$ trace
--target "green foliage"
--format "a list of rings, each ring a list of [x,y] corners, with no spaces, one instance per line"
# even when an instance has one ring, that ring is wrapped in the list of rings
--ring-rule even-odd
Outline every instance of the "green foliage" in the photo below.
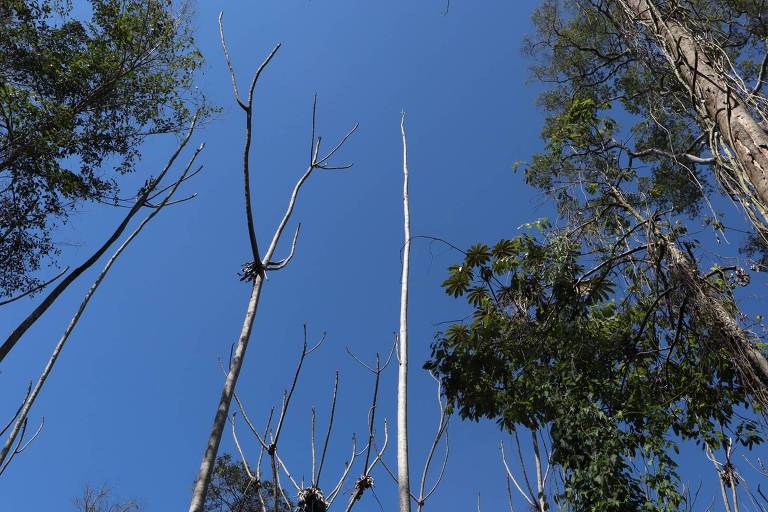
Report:
[[[717,336],[707,318],[694,318],[679,295],[640,287],[635,290],[617,283],[630,265],[618,265],[588,274],[585,263],[612,262],[613,256],[596,260],[583,250],[582,241],[550,227],[537,236],[527,234],[499,241],[492,249],[481,243],[470,248],[461,264],[452,266],[443,287],[450,295],[464,297],[474,312],[471,322],[453,325],[436,338],[427,367],[442,376],[447,395],[464,419],[495,418],[507,431],[522,427],[548,429],[553,441],[553,462],[563,468],[566,481],[560,500],[577,510],[679,510],[684,504],[674,455],[681,439],[719,446],[725,431],[748,448],[762,440],[755,422],[735,414],[751,402],[724,350],[711,350]]]
[[[190,118],[189,105],[205,103],[194,89],[193,76],[202,63],[184,12],[174,12],[170,0],[90,0],[91,17],[86,21],[73,17],[71,3],[52,0],[11,0],[0,3],[0,270],[0,293],[7,294],[33,286],[33,274],[45,260],[51,261],[56,253],[49,231],[58,223],[64,222],[72,208],[82,200],[106,200],[117,193],[115,177],[134,169],[139,157],[139,148],[146,135],[175,132],[186,126]]]
[[[265,509],[262,505],[262,497],[267,510],[271,511],[275,510],[275,494],[272,482],[251,480],[240,461],[236,461],[228,454],[223,454],[217,458],[212,479],[203,508],[204,512],[261,512]],[[293,509],[286,504],[284,500],[278,497],[277,508],[278,512],[288,512]]]
[[[526,41],[526,52],[535,59],[533,74],[551,86],[539,98],[548,115],[543,135],[547,143],[547,150],[535,158],[527,170],[527,180],[535,186],[553,190],[558,183],[606,172],[604,160],[594,158],[593,151],[621,153],[624,158],[633,156],[643,164],[631,167],[639,175],[638,189],[653,206],[698,216],[707,195],[717,192],[714,177],[708,167],[686,161],[681,155],[709,157],[708,127],[701,125],[689,92],[680,85],[673,68],[648,35],[639,30],[635,20],[628,17],[619,2],[592,2],[584,0],[546,0],[532,18],[537,34]],[[670,2],[655,0],[655,4],[661,13],[684,20],[693,32],[707,33],[712,48],[726,48],[735,70],[747,84],[756,77],[755,61],[761,61],[768,9],[759,3],[716,0]]]
[[[493,418],[507,431],[523,427],[549,432],[553,442],[553,462],[562,466],[565,483],[558,501],[566,509],[581,511],[679,510],[685,507],[675,460],[679,442],[690,440],[716,448],[729,436],[748,448],[763,441],[754,418],[762,407],[739,354],[728,338],[737,330],[752,347],[764,348],[763,341],[739,325],[743,318],[733,294],[736,287],[750,283],[745,269],[722,270],[733,263],[733,254],[703,249],[698,237],[711,236],[710,250],[727,227],[712,204],[725,204],[721,186],[739,172],[721,168],[712,157],[722,152],[669,58],[622,1],[544,0],[533,16],[536,34],[526,41],[526,52],[535,59],[532,71],[547,87],[538,100],[548,116],[543,130],[544,148],[525,168],[526,181],[552,198],[558,218],[524,225],[530,232],[489,247],[480,243],[468,249],[464,261],[450,267],[443,287],[449,295],[466,299],[473,320],[452,326],[437,336],[428,366],[443,377],[448,398],[464,418]],[[755,112],[767,111],[766,94],[748,92],[760,72],[768,29],[768,4],[741,0],[653,0],[654,16],[684,24],[703,48],[700,56],[727,70],[730,90]],[[763,238],[751,237],[746,250],[751,255],[766,254]],[[751,265],[754,270],[764,269],[768,259],[764,256]]]

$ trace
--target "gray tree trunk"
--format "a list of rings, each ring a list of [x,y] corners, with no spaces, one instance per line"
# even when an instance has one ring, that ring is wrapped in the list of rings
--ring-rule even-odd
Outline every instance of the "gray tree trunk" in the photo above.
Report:
[[[655,40],[676,72],[678,78],[689,91],[699,115],[716,127],[733,159],[738,163],[740,176],[735,179],[745,184],[752,193],[747,195],[744,206],[749,209],[754,208],[762,215],[762,225],[768,224],[768,135],[759,125],[744,102],[729,84],[726,75],[717,68],[714,55],[709,55],[700,46],[690,29],[681,22],[673,18],[664,19],[652,0],[619,0],[627,16],[641,25]]]

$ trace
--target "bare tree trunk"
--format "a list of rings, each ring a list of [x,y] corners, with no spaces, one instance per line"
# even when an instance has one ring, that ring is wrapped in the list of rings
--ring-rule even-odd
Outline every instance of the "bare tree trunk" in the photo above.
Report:
[[[315,169],[330,170],[348,169],[351,165],[333,166],[329,162],[357,129],[357,124],[324,156],[320,154],[320,137],[316,137],[316,96],[313,103],[312,116],[312,136],[308,166],[294,186],[284,214],[275,230],[269,246],[261,259],[255,234],[254,221],[250,200],[250,179],[249,162],[251,142],[253,94],[260,75],[280,48],[277,44],[257,69],[251,81],[245,102],[240,96],[234,69],[230,59],[224,36],[221,13],[219,17],[220,37],[227,65],[231,76],[235,100],[244,112],[246,117],[245,144],[243,154],[243,171],[246,220],[254,261],[243,268],[243,278],[252,280],[253,286],[242,328],[229,368],[219,401],[202,462],[200,466],[188,512],[202,512],[210,483],[218,450],[250,337],[266,272],[280,270],[290,262],[293,256],[299,232],[297,227],[289,254],[285,259],[272,261],[277,246],[293,213],[300,190]],[[276,490],[280,488],[275,475]]]
[[[183,173],[171,186],[171,190],[162,201],[138,226],[126,239],[109,259],[84,297],[81,303],[54,349],[34,388],[25,400],[11,432],[0,450],[0,470],[8,456],[15,441],[24,428],[30,410],[40,393],[60,354],[94,294],[114,264],[123,252],[140,233],[147,224],[163,209],[169,204],[180,185],[187,179],[192,165],[203,146],[202,144],[195,152]]]
[[[538,429],[531,429],[532,440],[535,463],[537,488],[537,500],[538,510],[541,512],[548,510],[545,492],[545,485],[542,468],[541,459],[538,441]]]
[[[112,234],[86,261],[66,275],[62,280],[24,320],[17,326],[0,346],[0,364],[26,332],[50,307],[67,288],[81,275],[98,261],[101,257],[120,237],[128,226],[133,217],[146,205],[146,201],[169,170],[190,139],[196,125],[198,114],[195,114],[190,127],[175,151],[171,156],[168,162],[157,178],[151,180],[138,196],[136,202],[130,209],[122,221]]]
[[[409,261],[410,245],[410,224],[408,190],[407,146],[405,127],[405,112],[401,116],[401,131],[403,150],[403,178],[404,244],[403,248],[401,282],[400,313],[399,344],[398,398],[397,405],[397,451],[399,502],[399,512],[411,512],[409,473],[407,408],[408,350],[407,327]]]
[[[199,473],[193,492],[191,503],[189,508],[190,512],[202,512],[207,491],[212,475],[216,457],[224,428],[226,423],[229,409],[242,365],[244,356],[249,342],[263,283],[263,274],[259,274],[255,278],[241,332],[229,369],[221,395]]]
[[[749,210],[755,208],[763,218],[756,221],[764,226],[768,221],[768,135],[759,125],[744,102],[728,82],[727,75],[717,68],[714,55],[709,55],[698,43],[690,29],[681,22],[670,17],[663,18],[652,0],[619,0],[628,18],[638,22],[654,37],[683,85],[688,89],[699,116],[718,130],[724,144],[739,168],[734,170],[738,175],[732,178],[741,185],[739,192],[745,207]],[[724,184],[727,189],[734,187]]]

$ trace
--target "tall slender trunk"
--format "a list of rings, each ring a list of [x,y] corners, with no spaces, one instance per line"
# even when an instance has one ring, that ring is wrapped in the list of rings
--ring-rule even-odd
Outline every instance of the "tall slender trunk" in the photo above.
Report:
[[[681,22],[671,17],[662,17],[652,0],[619,0],[628,17],[640,23],[657,42],[682,83],[691,92],[691,97],[700,116],[717,128],[725,145],[739,166],[739,176],[734,177],[738,182],[743,183],[747,197],[741,197],[747,208],[755,208],[763,218],[761,222],[768,230],[768,157],[768,135],[759,125],[744,102],[730,86],[726,75],[715,66],[714,55],[710,55],[700,46],[691,30]]]
[[[531,429],[532,440],[535,463],[537,490],[537,505],[540,512],[545,512],[548,508],[545,491],[545,483],[542,468],[541,457],[538,440],[538,429]]]
[[[398,480],[400,512],[411,512],[409,475],[407,407],[408,351],[407,326],[408,296],[409,260],[410,246],[410,222],[408,192],[407,146],[405,128],[405,113],[401,114],[401,131],[403,150],[403,202],[404,224],[404,241],[402,261],[400,308],[399,348],[398,396],[397,407],[397,450]]]
[[[227,419],[229,408],[234,394],[235,388],[242,366],[244,356],[249,342],[263,283],[263,274],[259,274],[255,278],[240,336],[233,355],[217,409],[207,445],[194,489],[189,509],[190,512],[199,512],[203,510],[207,489],[210,483],[213,472],[216,456]]]

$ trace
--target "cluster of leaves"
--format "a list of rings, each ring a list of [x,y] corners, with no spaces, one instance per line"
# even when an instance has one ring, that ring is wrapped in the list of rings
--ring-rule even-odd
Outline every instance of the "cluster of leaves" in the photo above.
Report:
[[[679,294],[636,293],[614,282],[618,269],[587,279],[583,263],[590,260],[579,241],[550,228],[541,237],[528,234],[498,242],[492,249],[481,243],[470,248],[461,264],[453,266],[444,285],[447,294],[464,297],[475,312],[471,322],[453,325],[436,339],[428,366],[443,377],[446,393],[465,419],[493,418],[509,431],[519,426],[550,431],[553,442],[553,463],[562,466],[566,480],[561,499],[577,510],[678,510],[683,503],[673,454],[680,439],[691,439],[717,447],[726,431],[748,447],[761,440],[754,422],[735,413],[750,403],[725,352],[711,349],[713,333],[704,318],[688,318]]]
[[[275,497],[273,482],[265,481],[255,481],[250,478],[241,462],[236,461],[228,454],[223,454],[217,458],[212,479],[203,508],[204,512],[259,512],[270,511],[289,512],[291,509],[280,496]]]
[[[713,176],[701,162],[712,155],[709,143],[709,127],[702,123],[689,91],[679,83],[675,70],[656,42],[626,11],[621,2],[613,0],[546,0],[532,18],[537,33],[526,41],[526,52],[535,59],[534,76],[551,86],[539,98],[548,115],[545,133],[549,149],[530,166],[530,181],[536,185],[549,187],[553,168],[551,158],[588,152],[582,137],[570,136],[567,145],[559,134],[586,128],[604,133],[602,137],[591,141],[602,151],[613,147],[634,155],[644,164],[642,179],[638,184],[650,202],[661,208],[673,208],[691,215],[698,215],[707,195],[715,192]],[[653,4],[661,16],[681,20],[692,33],[703,35],[698,41],[708,52],[729,65],[724,76],[733,83],[733,94],[743,94],[745,102],[756,105],[765,99],[759,94],[747,95],[759,74],[765,51],[764,41],[768,32],[768,7],[763,3],[732,0],[654,0]],[[595,117],[595,110],[611,111],[612,119]],[[625,140],[618,140],[618,133],[623,134]]]
[[[750,283],[745,269],[722,270],[721,258],[735,256],[715,253],[705,244],[711,264],[702,264],[702,243],[688,232],[710,230],[715,241],[726,227],[711,205],[718,201],[715,183],[721,176],[693,102],[655,41],[613,0],[546,0],[533,16],[538,35],[527,43],[528,52],[537,59],[533,74],[551,85],[539,98],[548,115],[543,132],[545,146],[526,169],[526,181],[553,199],[561,229],[541,220],[529,225],[540,232],[469,248],[461,264],[453,266],[443,288],[452,296],[466,298],[473,320],[454,325],[435,339],[428,367],[443,377],[447,396],[465,419],[493,418],[508,431],[522,426],[551,433],[553,462],[564,470],[558,502],[570,510],[677,510],[689,506],[680,485],[675,454],[686,439],[716,449],[729,436],[749,448],[762,441],[756,419],[761,407],[744,381],[737,353],[727,344],[722,315],[730,315],[735,326],[744,318],[734,298],[734,288]],[[747,83],[760,73],[755,58],[768,32],[768,12],[764,3],[729,0],[654,1],[662,14],[686,21],[711,52],[729,55],[732,73]],[[737,327],[755,347],[763,346],[752,333]],[[759,252],[762,241],[752,236],[750,250]],[[765,98],[756,92],[749,100],[753,106]],[[702,286],[707,292],[698,296],[692,286]],[[762,260],[752,263],[752,270],[761,270]]]
[[[88,2],[91,14],[88,20],[77,19],[69,2],[53,0],[10,0],[0,3],[0,294],[10,294],[34,285],[33,273],[57,254],[50,232],[57,222],[64,222],[74,206],[82,200],[105,199],[117,193],[115,177],[134,169],[139,157],[138,149],[146,135],[175,132],[188,124],[191,103],[205,103],[194,91],[193,75],[203,61],[196,48],[184,12],[175,13],[170,0],[92,0]]]

